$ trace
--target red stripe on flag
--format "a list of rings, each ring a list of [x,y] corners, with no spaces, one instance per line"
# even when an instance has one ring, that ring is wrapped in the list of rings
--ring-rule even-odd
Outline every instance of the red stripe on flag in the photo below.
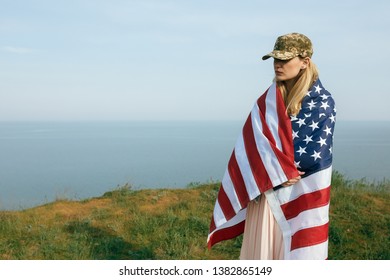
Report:
[[[211,232],[215,230],[216,228],[216,226],[214,220],[214,216],[212,216],[211,219],[209,232]]]
[[[260,118],[262,125],[262,131],[263,133],[267,138],[270,143],[272,143],[273,150],[275,150],[274,147],[276,144],[275,140],[267,124],[265,119],[266,109],[266,96],[268,95],[268,91],[267,93],[261,96],[258,100],[257,104],[259,108]]]
[[[228,220],[232,218],[236,214],[229,199],[224,190],[223,186],[221,185],[218,195],[218,201],[221,209],[224,215],[226,220]]]
[[[292,133],[284,133],[287,131],[292,132],[292,127],[290,119],[287,114],[285,107],[286,106],[276,106],[279,123],[279,130],[278,132],[284,154],[289,158],[294,158],[294,148],[292,136]],[[276,93],[277,103],[280,104],[284,103],[282,95],[278,87],[276,89]]]
[[[268,94],[268,92],[259,98],[257,104],[260,110],[260,118],[262,123],[263,129],[263,133],[271,143],[271,147],[274,153],[278,160],[280,165],[288,179],[296,177],[299,175],[294,163],[294,151],[292,139],[292,132],[291,122],[287,116],[287,115],[284,111],[284,115],[280,113],[280,108],[285,108],[284,103],[279,90],[277,89],[276,95],[277,99],[277,103],[278,127],[278,136],[281,142],[283,151],[281,151],[276,147],[276,143],[275,139],[270,130],[267,124],[265,119],[266,109],[266,97]],[[286,149],[289,153],[284,153]]]
[[[325,224],[320,226],[303,229],[297,232],[292,236],[291,243],[291,251],[300,248],[316,245],[325,242],[328,238],[328,223]]]
[[[219,242],[233,238],[241,234],[244,230],[245,224],[245,220],[231,227],[225,228],[218,230],[211,235],[208,242],[208,247],[209,249],[215,244]]]
[[[246,207],[246,206],[249,201],[249,197],[247,192],[245,186],[244,180],[240,171],[235,155],[235,151],[233,149],[233,152],[229,161],[228,166],[228,170],[230,177],[235,189],[237,196],[242,207]]]
[[[271,182],[258,151],[253,131],[251,116],[250,114],[247,120],[244,125],[243,132],[243,136],[245,148],[247,156],[251,169],[253,175],[255,179],[256,183],[258,187],[262,193],[273,187]]]
[[[287,220],[291,219],[297,216],[302,212],[307,210],[316,208],[324,206],[328,204],[330,200],[330,187],[326,187],[328,188],[304,194],[293,200],[281,205],[282,210]]]

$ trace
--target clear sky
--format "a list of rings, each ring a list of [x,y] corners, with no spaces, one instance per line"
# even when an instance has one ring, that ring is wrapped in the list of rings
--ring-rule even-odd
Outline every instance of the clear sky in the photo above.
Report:
[[[390,120],[390,92],[388,88],[390,53],[390,0],[267,1],[197,0],[178,1],[154,0],[57,0],[0,0],[0,121],[27,120],[244,120],[258,96],[269,86],[273,79],[272,60],[262,61],[261,57],[272,50],[276,37],[291,32],[301,32],[311,38],[314,46],[313,60],[319,68],[322,83],[333,95],[336,101],[339,120]]]

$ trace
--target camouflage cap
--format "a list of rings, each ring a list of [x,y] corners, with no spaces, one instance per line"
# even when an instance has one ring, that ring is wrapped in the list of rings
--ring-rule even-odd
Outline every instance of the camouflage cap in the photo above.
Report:
[[[305,57],[311,57],[313,53],[312,43],[309,38],[302,34],[298,33],[288,33],[290,34],[283,35],[278,37],[274,46],[274,50],[270,53],[262,57],[263,61],[271,57],[281,60],[288,60],[298,56]]]

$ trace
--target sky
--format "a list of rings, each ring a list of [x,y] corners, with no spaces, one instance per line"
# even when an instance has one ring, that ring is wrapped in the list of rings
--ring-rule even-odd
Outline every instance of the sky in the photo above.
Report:
[[[292,32],[304,33],[312,40],[314,48],[313,60],[319,68],[321,81],[327,90],[331,92],[336,102],[338,120],[390,120],[390,92],[388,88],[390,53],[390,0],[267,1],[195,0],[180,1],[168,0],[57,0],[0,0],[0,121],[44,121],[183,120],[245,120],[255,101],[272,84],[273,74],[272,58],[262,62],[261,57],[272,50],[277,37]]]

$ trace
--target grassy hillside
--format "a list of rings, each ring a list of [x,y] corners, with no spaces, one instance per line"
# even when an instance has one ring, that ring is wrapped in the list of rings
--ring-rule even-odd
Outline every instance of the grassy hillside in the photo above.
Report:
[[[107,193],[101,197],[80,201],[68,201],[64,200],[21,211],[0,211],[0,259],[181,259],[238,259],[242,237],[220,243],[214,246],[212,250],[207,250],[206,241],[210,220],[219,184],[214,183],[187,187],[182,189],[133,190],[128,185]],[[371,184],[360,181],[348,181],[336,172],[333,177],[330,234],[329,259],[390,259],[390,182]]]

